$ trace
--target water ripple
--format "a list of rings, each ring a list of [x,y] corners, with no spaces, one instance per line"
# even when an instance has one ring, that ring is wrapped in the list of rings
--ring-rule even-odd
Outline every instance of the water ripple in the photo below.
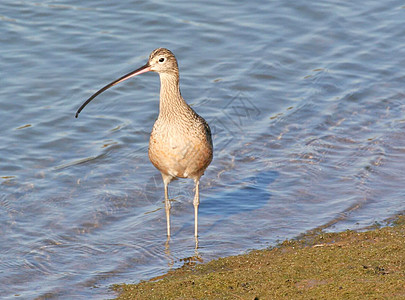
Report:
[[[118,282],[133,282],[159,275],[172,268],[268,246],[314,229],[334,230],[357,229],[371,225],[404,210],[405,112],[403,85],[405,77],[403,4],[396,0],[357,2],[252,2],[208,1],[202,5],[191,2],[176,3],[150,2],[80,2],[73,0],[69,4],[4,1],[0,4],[2,71],[0,106],[1,131],[0,158],[0,254],[0,298],[11,298],[111,298],[107,285]],[[161,46],[171,48],[178,58],[181,75],[182,95],[212,127],[215,152],[214,159],[201,181],[200,238],[198,253],[194,249],[193,180],[179,180],[170,184],[173,235],[170,242],[166,242],[163,186],[161,176],[148,161],[148,138],[158,113],[159,83],[157,74],[145,74],[103,93],[75,120],[74,113],[83,101],[101,86],[145,63],[151,50]]]

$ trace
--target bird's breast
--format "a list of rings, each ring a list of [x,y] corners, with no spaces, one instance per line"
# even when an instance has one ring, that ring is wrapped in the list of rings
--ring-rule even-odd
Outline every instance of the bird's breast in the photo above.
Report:
[[[157,119],[152,131],[149,144],[149,157],[154,166],[163,173],[175,177],[190,177],[201,176],[206,168],[212,160],[212,150],[211,139],[208,139],[205,132],[196,130],[192,124],[173,124],[161,122]]]

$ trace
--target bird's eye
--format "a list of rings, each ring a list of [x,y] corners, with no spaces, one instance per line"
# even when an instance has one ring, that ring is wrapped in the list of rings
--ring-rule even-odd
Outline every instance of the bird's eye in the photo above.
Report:
[[[163,58],[162,56],[159,60],[159,63],[163,63],[165,60],[164,56]]]

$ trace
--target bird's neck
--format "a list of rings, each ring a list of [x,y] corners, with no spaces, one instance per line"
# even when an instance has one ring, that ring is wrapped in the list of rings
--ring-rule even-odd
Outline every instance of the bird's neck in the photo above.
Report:
[[[163,116],[161,117],[172,115],[176,115],[180,112],[188,108],[188,106],[182,97],[180,91],[179,82],[179,78],[178,74],[164,74],[160,74],[160,80],[161,84],[160,93],[160,104],[159,117]]]

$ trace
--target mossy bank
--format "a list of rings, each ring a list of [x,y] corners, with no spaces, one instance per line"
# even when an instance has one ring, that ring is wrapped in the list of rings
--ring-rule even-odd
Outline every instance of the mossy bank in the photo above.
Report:
[[[114,289],[119,293],[118,299],[312,299],[405,299],[405,217],[401,216],[394,221],[392,226],[362,232],[348,231],[340,233],[320,233],[313,235],[307,235],[298,240],[286,241],[276,247],[267,250],[253,251],[248,254],[218,259],[205,264],[193,266],[185,266],[155,280],[133,284],[115,285]]]

